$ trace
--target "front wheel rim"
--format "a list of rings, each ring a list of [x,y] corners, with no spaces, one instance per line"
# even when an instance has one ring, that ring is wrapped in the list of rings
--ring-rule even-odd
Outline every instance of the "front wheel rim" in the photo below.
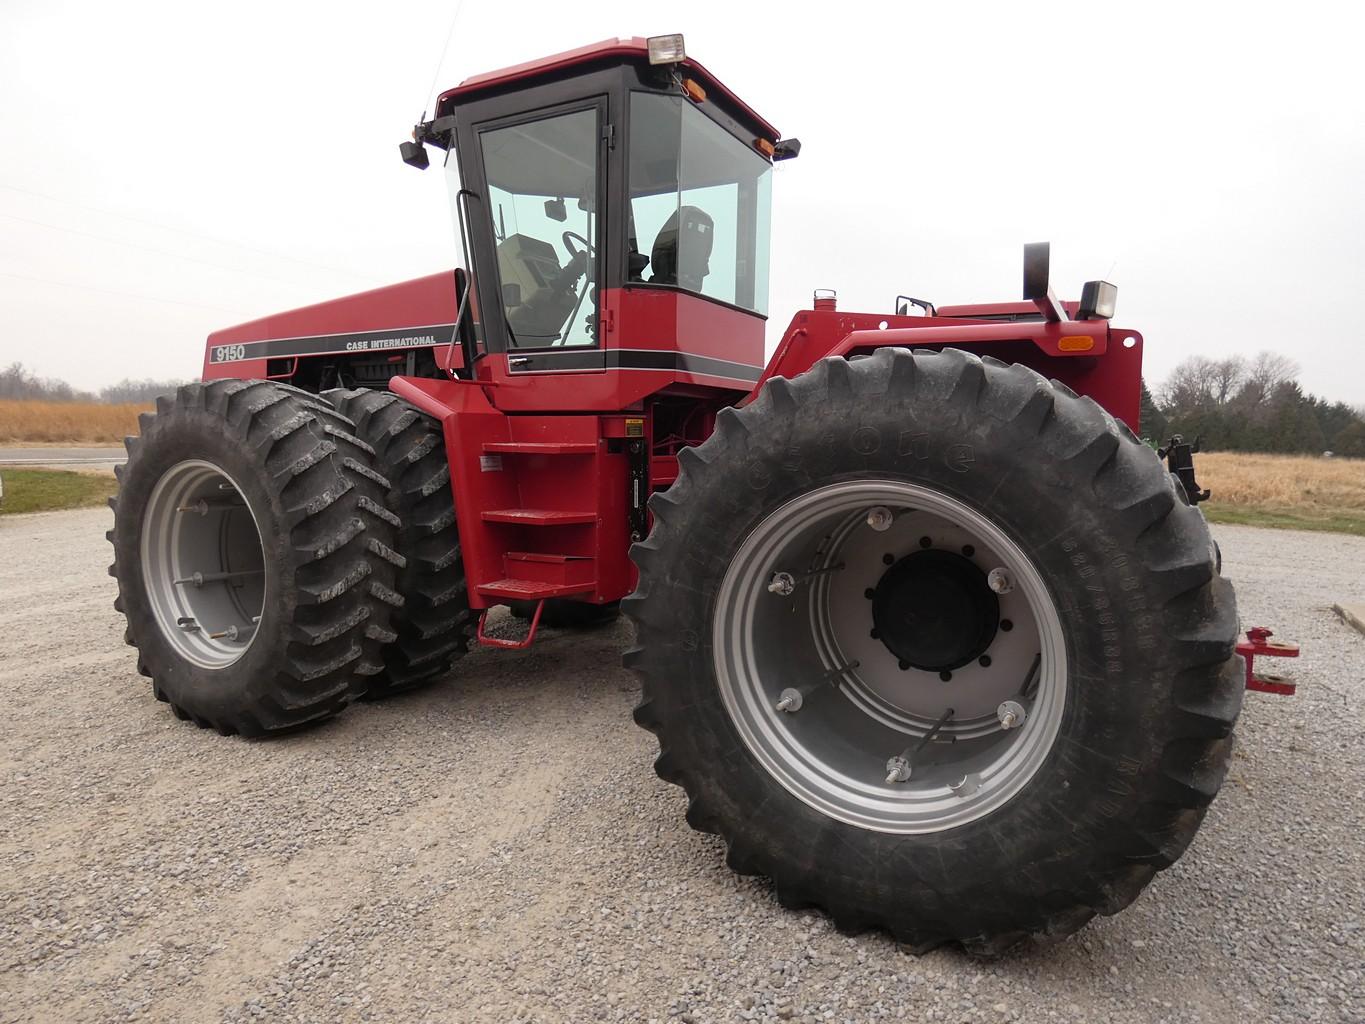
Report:
[[[713,661],[722,700],[749,753],[789,792],[830,818],[877,831],[904,834],[940,832],[979,819],[1017,797],[1049,756],[1060,730],[1068,690],[1065,644],[1059,613],[1039,572],[1017,543],[988,518],[956,498],[912,482],[887,478],[839,482],[799,495],[770,514],[741,542],[718,591],[712,626]],[[968,577],[1001,569],[1008,591],[998,594],[998,621],[960,652],[968,662],[935,672],[909,664],[874,633],[871,611],[875,593],[912,554],[927,550],[952,552]],[[1008,722],[1008,713],[1017,708],[1023,721]],[[904,767],[908,777],[887,781]]]
[[[240,486],[221,467],[203,460],[187,460],[170,467],[158,480],[147,503],[141,533],[141,570],[150,608],[164,637],[178,654],[202,669],[223,669],[237,662],[253,643],[264,610],[266,579],[264,551],[257,519]]]

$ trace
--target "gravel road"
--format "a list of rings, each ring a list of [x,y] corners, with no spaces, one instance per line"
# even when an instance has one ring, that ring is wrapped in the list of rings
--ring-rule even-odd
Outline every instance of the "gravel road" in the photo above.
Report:
[[[1365,1021],[1365,716],[1365,640],[1330,613],[1333,601],[1361,600],[1365,538],[1224,527],[1216,530],[1248,624],[1265,622],[1303,643],[1297,698],[1249,695],[1231,777],[1189,854],[1128,910],[1057,946],[1027,945],[1004,961],[982,965],[951,949],[913,958],[883,936],[842,937],[822,916],[782,911],[763,882],[736,878],[724,867],[720,844],[685,827],[683,794],[652,774],[653,739],[629,722],[637,686],[616,664],[628,625],[575,636],[551,633],[529,653],[474,652],[451,679],[423,693],[356,708],[324,727],[268,742],[225,739],[176,721],[136,674],[105,573],[107,510],[0,519],[0,676],[9,716],[0,748],[0,1021],[642,1021],[1225,1021]]]
[[[0,467],[55,468],[74,469],[87,468],[100,468],[111,471],[113,466],[126,462],[126,451],[122,444],[114,446],[81,447],[46,446],[36,447],[14,447],[0,446]]]

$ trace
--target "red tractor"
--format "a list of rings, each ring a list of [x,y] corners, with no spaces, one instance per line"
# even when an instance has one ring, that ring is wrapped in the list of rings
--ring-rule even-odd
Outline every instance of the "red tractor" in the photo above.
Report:
[[[636,638],[625,657],[644,689],[635,720],[659,738],[658,774],[688,791],[688,823],[725,838],[734,870],[770,876],[784,905],[823,907],[842,930],[882,927],[916,949],[950,941],[990,954],[1033,932],[1059,936],[1125,906],[1188,846],[1224,776],[1243,690],[1234,597],[1201,513],[1187,445],[1170,452],[1175,475],[1137,437],[1142,337],[1112,325],[1114,287],[1090,281],[1077,302],[1059,302],[1049,287],[1045,245],[1026,249],[1023,301],[948,307],[900,296],[892,313],[841,312],[830,295],[797,313],[765,366],[772,164],[800,151],[668,37],[611,40],[462,82],[400,148],[407,163],[426,167],[429,147],[444,151],[465,258],[460,269],[227,328],[209,337],[203,376],[142,419],[115,500],[113,569],[139,669],[178,716],[226,734],[263,735],[328,717],[351,703],[443,677],[471,644],[527,646],[542,623],[585,624],[627,610]],[[485,635],[485,615],[499,604],[523,609],[522,639]]]

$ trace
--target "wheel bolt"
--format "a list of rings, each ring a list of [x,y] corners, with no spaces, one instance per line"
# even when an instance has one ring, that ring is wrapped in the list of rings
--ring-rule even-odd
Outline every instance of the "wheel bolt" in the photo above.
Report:
[[[1023,725],[1027,715],[1025,708],[1018,701],[1008,700],[1001,703],[997,709],[997,715],[1002,728],[1006,730],[1010,730]]]
[[[868,511],[866,519],[867,525],[874,530],[881,532],[887,530],[892,524],[894,516],[890,509],[884,506],[876,506]]]
[[[795,578],[789,572],[781,571],[772,575],[767,587],[768,592],[782,596],[788,596],[793,593],[796,585]]]
[[[910,779],[912,770],[909,760],[902,756],[897,756],[889,759],[886,763],[887,774],[885,780],[887,784],[894,784],[906,782]]]
[[[783,690],[776,705],[776,710],[787,713],[794,713],[800,710],[803,704],[803,696],[800,690],[790,687]]]
[[[994,593],[1001,595],[1013,592],[1014,584],[1007,571],[1002,567],[998,567],[991,570],[987,577],[988,586]]]

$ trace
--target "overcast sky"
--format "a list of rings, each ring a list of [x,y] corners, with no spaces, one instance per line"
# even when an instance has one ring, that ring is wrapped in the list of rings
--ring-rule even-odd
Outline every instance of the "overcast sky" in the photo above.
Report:
[[[612,36],[684,31],[690,53],[805,149],[775,175],[771,346],[814,287],[836,287],[842,309],[888,310],[900,291],[943,303],[1018,299],[1023,242],[1051,239],[1056,290],[1073,299],[1085,278],[1106,277],[1119,285],[1118,323],[1145,333],[1148,379],[1159,380],[1184,356],[1278,349],[1298,360],[1307,389],[1333,399],[1365,403],[1365,77],[1358,48],[1365,22],[1356,4],[952,3],[781,5],[599,3],[465,1],[438,76],[442,88],[472,74]],[[441,172],[402,166],[396,147],[422,110],[457,3],[426,0],[235,0],[231,3],[0,0],[0,357],[92,389],[126,376],[197,376],[205,334],[226,324],[453,266],[455,247]]]

